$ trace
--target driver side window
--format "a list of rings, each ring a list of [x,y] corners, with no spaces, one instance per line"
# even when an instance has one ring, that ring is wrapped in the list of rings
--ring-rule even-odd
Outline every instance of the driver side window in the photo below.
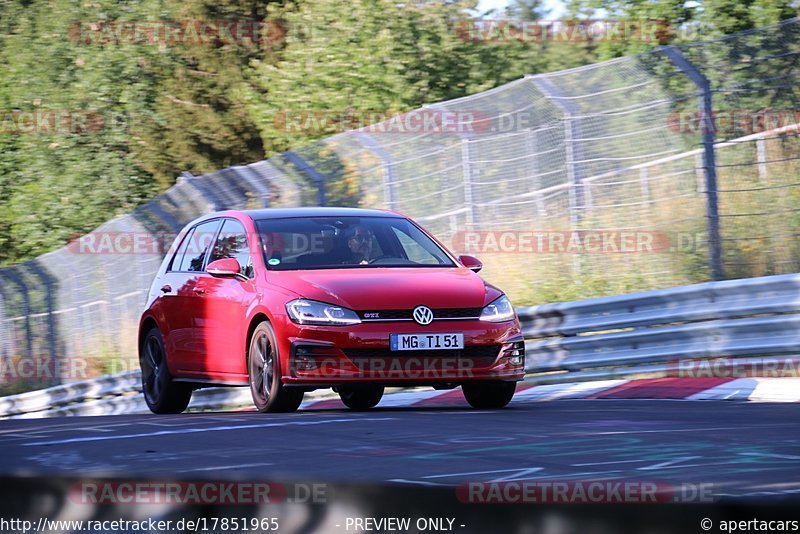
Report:
[[[232,258],[236,259],[240,266],[240,272],[248,278],[252,278],[254,273],[245,228],[240,222],[234,219],[225,219],[225,220],[214,245],[211,257],[209,263],[222,258]]]

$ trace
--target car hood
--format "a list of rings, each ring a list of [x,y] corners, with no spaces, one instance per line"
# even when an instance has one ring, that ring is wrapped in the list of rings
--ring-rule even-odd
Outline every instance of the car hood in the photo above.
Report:
[[[420,304],[433,308],[476,308],[485,306],[503,293],[493,286],[484,282],[478,275],[466,268],[355,268],[351,269],[330,269],[295,271],[274,271],[270,273],[270,282],[293,292],[302,297],[343,306],[356,310],[389,309],[410,309]]]

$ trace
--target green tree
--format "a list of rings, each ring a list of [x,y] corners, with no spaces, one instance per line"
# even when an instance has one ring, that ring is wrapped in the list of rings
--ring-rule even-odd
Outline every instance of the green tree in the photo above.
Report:
[[[127,134],[117,119],[146,110],[153,93],[144,65],[158,65],[157,53],[140,48],[82,46],[76,39],[70,21],[95,20],[104,16],[140,16],[156,6],[145,2],[134,8],[109,2],[95,11],[67,1],[5,4],[12,17],[3,20],[4,30],[0,54],[3,75],[0,79],[0,107],[4,121],[0,135],[0,185],[3,208],[0,212],[0,240],[6,245],[0,261],[7,263],[30,257],[63,245],[74,232],[86,231],[116,214],[132,208],[155,193],[149,176],[137,163],[129,151]],[[16,123],[21,113],[31,113],[47,118],[52,113],[70,114],[77,122],[62,124],[49,131],[42,126],[30,127]]]
[[[659,23],[658,39],[620,39],[603,41],[598,48],[599,59],[607,59],[640,52],[651,49],[662,44],[684,43],[703,40],[776,23],[781,20],[797,16],[797,10],[791,0],[700,0],[695,3],[675,0],[572,0],[568,5],[569,12],[575,14],[602,13],[604,18],[627,21],[650,21]]]
[[[231,24],[229,33],[220,30],[220,39],[197,39],[190,36],[168,50],[172,71],[160,75],[153,114],[142,116],[135,131],[142,141],[133,148],[143,166],[162,184],[170,183],[183,170],[201,174],[238,164],[262,160],[264,153],[261,138],[240,96],[246,93],[248,63],[270,53],[268,35],[258,26],[265,18],[268,1],[198,1],[184,2],[171,0],[166,4],[171,19],[185,26],[208,24],[211,29],[222,23]]]
[[[273,9],[270,15],[287,29],[285,46],[280,50],[276,61],[254,61],[254,68],[262,97],[252,96],[252,115],[259,128],[268,154],[307,144],[337,131],[335,123],[330,129],[297,127],[297,123],[286,125],[286,113],[302,112],[350,111],[354,114],[373,111],[389,114],[408,111],[426,104],[459,97],[491,88],[529,73],[540,72],[546,68],[540,44],[511,41],[490,41],[470,38],[467,28],[475,22],[468,13],[474,2],[428,2],[399,4],[388,0],[353,0],[344,11],[335,0],[306,0]]]

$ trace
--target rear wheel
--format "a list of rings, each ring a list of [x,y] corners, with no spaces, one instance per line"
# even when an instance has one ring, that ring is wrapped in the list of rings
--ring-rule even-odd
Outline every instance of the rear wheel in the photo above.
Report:
[[[281,383],[280,375],[280,358],[274,330],[269,322],[264,321],[256,327],[251,338],[248,353],[248,368],[250,388],[255,406],[261,413],[290,412],[297,410],[303,400],[304,390],[288,388]]]
[[[487,382],[467,383],[462,385],[462,389],[464,396],[467,401],[473,408],[486,409],[495,409],[505,407],[512,399],[516,389],[516,382],[508,382],[498,381],[496,382]]]
[[[142,382],[143,392],[147,406],[155,414],[174,414],[183,412],[187,407],[191,399],[192,389],[190,385],[173,381],[168,369],[163,339],[158,328],[152,328],[145,336],[140,355],[140,365],[142,373]]]
[[[380,401],[384,393],[384,386],[377,386],[360,385],[356,386],[341,386],[336,388],[342,401],[348,408],[355,410],[366,410],[375,407]]]

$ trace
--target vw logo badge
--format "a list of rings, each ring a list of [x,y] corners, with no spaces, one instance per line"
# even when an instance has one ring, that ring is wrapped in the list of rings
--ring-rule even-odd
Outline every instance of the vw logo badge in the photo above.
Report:
[[[417,306],[413,311],[412,315],[414,320],[421,325],[426,325],[430,324],[433,320],[433,313],[431,309],[426,306]]]

